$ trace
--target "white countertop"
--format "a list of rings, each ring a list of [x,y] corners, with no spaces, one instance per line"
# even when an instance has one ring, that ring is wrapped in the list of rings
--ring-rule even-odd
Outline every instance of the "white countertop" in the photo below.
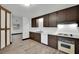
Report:
[[[66,37],[70,38],[79,39],[79,36],[78,35],[70,36],[61,35],[55,34],[50,34],[48,35],[53,35],[57,36]]]
[[[58,33],[45,33],[45,34],[49,35],[53,35],[57,36],[66,37],[70,38],[79,39],[79,35],[72,35],[74,36],[67,35],[69,36],[62,35],[58,35]],[[40,31],[31,31],[29,32],[34,32],[43,34],[44,32]]]

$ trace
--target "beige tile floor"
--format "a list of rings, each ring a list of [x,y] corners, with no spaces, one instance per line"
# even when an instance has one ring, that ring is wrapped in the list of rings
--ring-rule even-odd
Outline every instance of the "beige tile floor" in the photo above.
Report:
[[[20,35],[16,35],[18,36],[13,36],[13,44],[12,44],[4,49],[0,51],[1,54],[64,54],[64,53],[53,48],[47,46],[39,43],[30,39],[23,41],[21,39]]]

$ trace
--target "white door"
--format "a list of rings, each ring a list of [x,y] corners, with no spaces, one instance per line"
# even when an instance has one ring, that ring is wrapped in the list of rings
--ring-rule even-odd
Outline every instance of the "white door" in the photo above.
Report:
[[[4,48],[5,46],[5,10],[1,9],[1,29],[4,29],[2,30],[1,31],[1,48]]]
[[[7,28],[10,28],[10,13],[7,12]]]
[[[11,44],[10,43],[10,30],[7,30],[7,45]]]
[[[1,28],[5,28],[5,10],[1,9]]]
[[[11,44],[10,43],[10,38],[11,40],[10,33],[10,21],[11,17],[10,19],[10,13],[7,12],[7,30],[8,28],[7,33],[7,45]]]
[[[1,30],[1,49],[5,47],[5,30]]]

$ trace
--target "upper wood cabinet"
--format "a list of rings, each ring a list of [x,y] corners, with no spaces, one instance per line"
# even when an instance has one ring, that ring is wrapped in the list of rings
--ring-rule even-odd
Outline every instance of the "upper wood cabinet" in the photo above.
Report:
[[[78,28],[79,26],[79,6],[77,6],[77,18]]]
[[[31,26],[34,27],[38,27],[38,20],[35,18],[34,17],[31,21]]]
[[[45,15],[44,17],[43,26],[45,27],[49,27],[49,15]]]
[[[77,7],[72,7],[70,8],[69,8],[65,10],[66,14],[66,20],[69,21],[76,21],[77,19]]]
[[[58,16],[57,18],[57,14],[56,13],[52,13],[50,14],[49,15],[49,27],[56,27],[57,25],[57,21],[56,23]]]
[[[57,22],[58,23],[56,24],[61,23],[66,21],[66,11],[65,10],[61,10],[57,12],[57,17],[58,17]]]
[[[61,10],[57,12],[58,17],[57,22],[58,23],[71,22],[76,22],[77,20],[77,7],[73,7],[69,8],[66,9],[62,10]]]
[[[44,27],[56,27],[57,25],[56,21],[57,19],[57,14],[55,13],[50,13],[52,14],[45,15],[44,18],[44,23],[43,21]]]
[[[72,7],[61,10],[55,12],[45,15],[41,16],[44,18],[43,26],[46,27],[57,27],[57,24],[61,23],[74,22],[78,22],[79,24],[79,5]],[[36,24],[37,27],[37,23],[36,20],[32,20],[35,22],[32,26],[34,26]],[[37,18],[39,18],[38,16]]]

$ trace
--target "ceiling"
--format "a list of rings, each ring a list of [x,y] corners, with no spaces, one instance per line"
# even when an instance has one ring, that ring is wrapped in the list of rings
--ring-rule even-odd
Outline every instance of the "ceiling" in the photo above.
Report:
[[[32,4],[29,6],[25,6],[21,4],[5,4],[1,5],[3,6],[10,10],[12,13],[13,14],[17,16],[21,16],[20,17],[22,16],[29,17],[35,17],[49,13],[59,10],[73,6],[75,6],[75,4]]]

